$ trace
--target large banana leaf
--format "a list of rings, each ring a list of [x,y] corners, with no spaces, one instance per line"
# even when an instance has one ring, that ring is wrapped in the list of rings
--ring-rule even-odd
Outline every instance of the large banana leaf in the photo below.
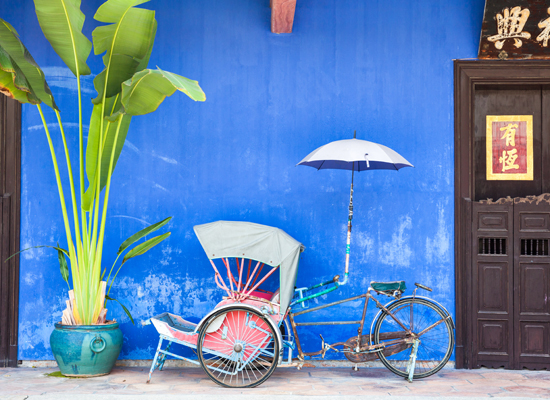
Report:
[[[91,118],[86,153],[86,172],[90,185],[84,196],[83,209],[90,211],[97,184],[95,177],[97,170],[97,162],[98,158],[100,131],[102,102],[94,105]],[[108,176],[110,158],[115,137],[117,124],[104,121],[104,141],[101,162],[101,190],[105,187]],[[131,115],[123,115],[114,156],[114,163],[112,171],[114,170],[125,142],[131,120]],[[134,69],[140,71],[147,67],[154,43],[157,27],[157,22],[153,19],[153,25],[150,37],[148,41],[148,49],[144,56]],[[105,108],[104,117],[114,114],[121,109],[120,93],[118,95],[105,99]],[[104,84],[104,76],[93,81],[99,94],[102,91],[101,84]],[[106,75],[106,69],[101,74]],[[100,11],[104,12],[100,6]]]
[[[55,51],[72,71],[75,76],[82,75],[89,75],[91,72],[86,63],[86,61],[91,51],[92,44],[82,32],[85,16],[80,10],[81,0],[34,0],[37,17],[40,25],[45,36],[52,46]]]
[[[28,51],[19,39],[19,36],[14,28],[4,20],[0,19],[0,46],[6,54],[10,56],[12,64],[16,66],[23,73],[19,76],[24,76],[29,90],[37,99],[55,109],[58,109],[55,102],[49,87],[46,82],[44,73],[36,63]]]
[[[122,98],[123,112],[128,115],[142,115],[155,111],[165,98],[172,95],[177,90],[183,92],[196,101],[205,101],[206,97],[199,85],[198,82],[170,72],[164,71],[157,67],[157,70],[146,69],[135,74],[132,79],[123,83]]]
[[[154,31],[156,31],[155,15],[154,11],[133,7],[146,2],[143,0],[109,0],[99,8],[94,18],[101,22],[110,23],[111,25],[100,26],[93,31],[94,53],[99,54],[106,52],[103,61],[106,67],[94,80],[94,84],[99,96],[93,100],[94,104],[100,103],[104,97],[112,97],[121,92],[121,83],[132,77],[137,70],[141,62],[149,52],[154,38]]]
[[[40,100],[35,95],[32,91],[30,85],[22,72],[13,61],[10,56],[6,53],[2,47],[0,47],[0,92],[11,98],[23,103],[39,104]]]

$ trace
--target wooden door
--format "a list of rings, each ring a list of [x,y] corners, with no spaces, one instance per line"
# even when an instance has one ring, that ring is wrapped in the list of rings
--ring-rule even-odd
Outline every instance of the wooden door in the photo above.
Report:
[[[20,124],[21,108],[20,104],[0,94],[0,367],[17,367],[18,320],[19,288],[19,257],[14,257],[5,262],[8,257],[19,250],[20,164]]]
[[[456,368],[476,368],[482,365],[495,366],[540,368],[548,358],[548,287],[543,284],[548,281],[547,255],[522,254],[521,243],[544,248],[546,239],[550,239],[550,232],[544,232],[543,225],[526,227],[526,223],[537,223],[515,212],[545,213],[545,209],[508,211],[499,217],[509,225],[498,228],[496,214],[505,212],[494,207],[513,207],[509,200],[502,204],[477,204],[480,200],[489,198],[522,197],[550,192],[550,61],[519,61],[507,62],[491,60],[456,60],[455,65],[455,256],[456,308]],[[533,181],[487,181],[486,176],[486,115],[531,115],[533,119]],[[482,238],[489,241],[507,237],[506,254],[484,254]],[[497,225],[488,228],[486,216]]]
[[[472,209],[472,226],[473,230],[472,241],[472,284],[473,308],[471,317],[472,331],[472,366],[476,368],[483,366],[513,368],[514,353],[513,296],[514,259],[513,254],[513,203],[499,205],[474,202]]]
[[[549,252],[550,228],[550,196],[545,200],[540,198],[531,200],[525,199],[516,201],[514,208],[514,327],[515,354],[514,369],[520,369],[524,368],[535,369],[550,368],[550,256]]]

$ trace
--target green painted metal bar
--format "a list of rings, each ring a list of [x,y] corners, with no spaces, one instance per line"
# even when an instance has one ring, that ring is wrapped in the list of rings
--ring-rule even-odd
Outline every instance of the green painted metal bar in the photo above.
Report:
[[[311,295],[305,297],[294,301],[293,304],[298,304],[311,299],[318,297],[331,292],[337,289],[338,289],[339,286],[337,284],[336,286]]]

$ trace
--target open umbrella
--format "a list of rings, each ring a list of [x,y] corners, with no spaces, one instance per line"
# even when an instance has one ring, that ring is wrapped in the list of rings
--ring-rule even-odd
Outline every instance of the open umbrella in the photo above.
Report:
[[[349,262],[351,235],[353,212],[353,177],[355,171],[376,170],[381,169],[398,170],[405,167],[413,167],[413,165],[395,151],[385,146],[375,143],[363,140],[356,139],[356,132],[353,139],[335,141],[322,146],[313,151],[296,165],[304,165],[313,167],[317,169],[343,169],[352,171],[352,178],[350,192],[347,240],[346,252],[345,273],[344,279],[339,285],[346,284],[349,273]]]

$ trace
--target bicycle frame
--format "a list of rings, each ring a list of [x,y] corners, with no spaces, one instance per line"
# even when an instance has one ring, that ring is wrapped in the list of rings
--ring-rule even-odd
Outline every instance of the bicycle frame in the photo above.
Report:
[[[336,347],[339,346],[350,347],[346,342],[340,342],[332,344],[326,344],[322,336],[322,349],[316,352],[305,353],[302,349],[300,339],[296,327],[303,326],[330,325],[358,325],[357,345],[355,349],[351,350],[342,349],[342,352],[352,352],[356,354],[372,354],[372,359],[376,358],[375,353],[382,351],[388,346],[394,345],[395,348],[390,350],[388,354],[394,354],[404,350],[413,345],[418,336],[422,335],[446,320],[450,316],[437,322],[423,331],[417,336],[386,308],[400,298],[397,298],[389,302],[384,305],[371,294],[375,290],[369,287],[366,293],[313,308],[293,313],[290,309],[288,316],[292,329],[298,351],[298,358],[302,364],[307,356],[311,357],[320,355],[324,358],[326,351],[330,349],[340,352]],[[365,299],[361,320],[351,321],[334,321],[296,322],[294,318],[301,315],[317,311],[334,306],[359,299]],[[404,331],[400,332],[392,332],[384,334],[380,339],[387,341],[377,345],[375,345],[372,333],[372,328],[376,319],[383,312],[387,313]],[[372,299],[380,310],[371,323],[370,333],[366,335],[363,334],[366,314],[370,298]],[[362,340],[366,336],[368,345],[364,346]],[[417,289],[414,289],[412,298],[415,298]],[[411,307],[411,321],[413,320],[412,315],[413,311]]]

